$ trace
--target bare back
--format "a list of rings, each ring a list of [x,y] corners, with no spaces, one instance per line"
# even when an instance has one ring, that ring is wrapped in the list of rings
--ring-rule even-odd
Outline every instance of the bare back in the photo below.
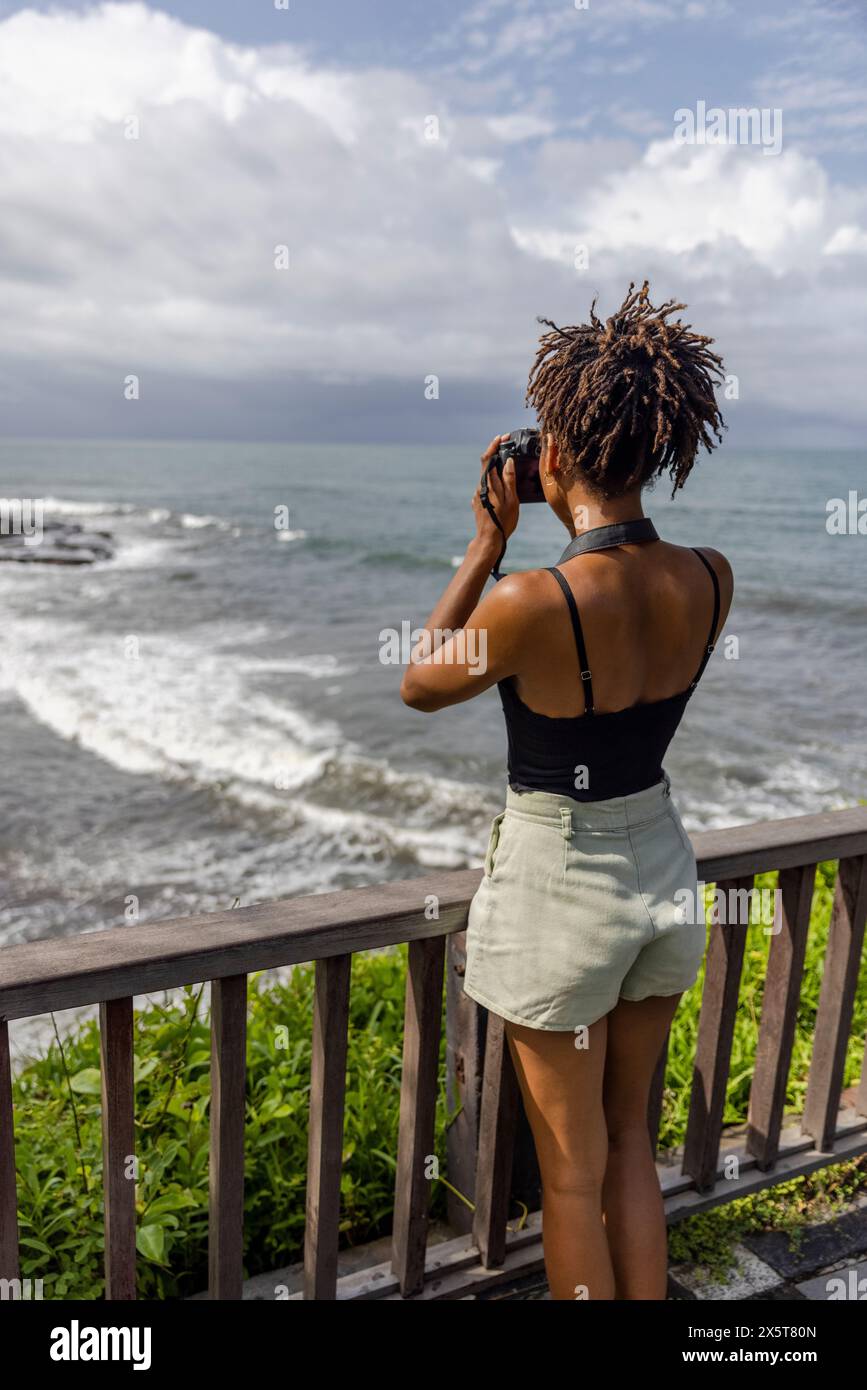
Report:
[[[699,557],[690,548],[657,541],[576,556],[561,567],[577,604],[590,666],[596,713],[605,713],[667,698],[683,691],[693,678],[705,652],[714,606],[713,580]],[[536,616],[512,681],[517,694],[530,709],[554,717],[573,717],[584,713],[584,698],[574,635],[567,605],[554,576],[543,570],[523,575],[524,597]],[[723,626],[731,603],[733,584],[730,566],[720,552],[704,549],[702,553],[719,577],[720,609],[714,640]]]

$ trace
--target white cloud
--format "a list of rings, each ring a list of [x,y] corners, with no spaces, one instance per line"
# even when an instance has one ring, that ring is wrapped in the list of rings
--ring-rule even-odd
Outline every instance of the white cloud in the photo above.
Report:
[[[838,189],[818,161],[790,147],[775,159],[742,147],[677,147],[669,140],[579,137],[553,138],[545,116],[485,114],[484,93],[464,109],[432,79],[399,71],[323,67],[290,47],[244,48],[139,5],[107,5],[83,14],[22,12],[0,24],[0,177],[4,198],[0,258],[7,354],[0,366],[7,401],[24,378],[76,389],[83,373],[118,383],[129,372],[235,380],[419,381],[433,371],[445,382],[515,382],[528,370],[538,313],[575,322],[598,290],[603,313],[618,304],[628,281],[649,275],[662,294],[689,298],[691,319],[718,339],[735,371],[743,364],[744,395],[770,410],[821,410],[863,419],[863,391],[855,364],[865,295],[861,256],[867,205],[863,191]],[[590,273],[575,272],[574,247],[590,245]],[[289,245],[290,270],[274,269],[274,247]],[[435,112],[442,138],[424,139],[425,119]],[[140,122],[139,139],[124,138],[129,117]]]
[[[862,228],[852,225],[846,225],[838,228],[827,242],[823,249],[824,255],[832,255],[861,254],[867,253],[867,232]]]
[[[726,23],[733,11],[729,0],[650,0],[591,0],[587,6],[577,6],[570,0],[483,0],[466,11],[440,35],[436,48],[455,53],[454,66],[470,73],[488,71],[508,60],[557,59],[568,53],[584,71],[597,70],[595,61],[587,56],[588,48],[619,49],[635,44],[636,36],[696,23]],[[637,71],[639,55],[630,55],[621,71]]]
[[[489,197],[498,166],[486,150],[449,152],[454,124],[443,110],[441,140],[423,140],[424,118],[438,107],[436,91],[416,78],[390,71],[332,71],[312,66],[291,48],[244,49],[139,5],[108,4],[84,15],[20,13],[0,26],[0,172],[6,210],[0,233],[0,268],[8,305],[5,327],[19,358],[58,354],[125,372],[146,369],[249,376],[265,371],[422,374],[443,365],[458,376],[490,367],[497,349],[482,330],[455,332],[469,303],[489,300],[493,266],[505,273],[519,257],[508,236],[499,200]],[[290,270],[274,269],[274,247],[289,246]],[[125,139],[130,116],[139,122],[139,139]]]
[[[488,118],[487,125],[496,138],[507,143],[518,142],[553,134],[557,128],[554,123],[531,112],[515,112],[508,115]]]
[[[529,222],[515,230],[520,246],[546,257],[571,262],[574,244],[582,241],[601,254],[641,250],[671,258],[703,248],[707,255],[725,257],[728,248],[736,247],[773,276],[816,265],[842,208],[852,205],[853,195],[835,192],[818,162],[793,149],[767,160],[759,150],[735,145],[679,146],[671,140],[653,141],[634,164],[603,177],[584,197],[562,210],[567,213],[560,227]]]
[[[769,63],[754,84],[760,101],[785,109],[789,134],[810,138],[811,149],[836,155],[863,151],[867,142],[867,96],[863,79],[867,58],[867,29],[864,24],[863,5],[857,0],[855,4],[783,6],[776,14],[766,14],[758,7],[747,17],[747,32],[754,40],[771,40]]]

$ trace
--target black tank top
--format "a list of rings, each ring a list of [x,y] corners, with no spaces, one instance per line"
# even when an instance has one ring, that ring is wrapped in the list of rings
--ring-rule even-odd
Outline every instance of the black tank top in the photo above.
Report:
[[[663,776],[662,760],[713,651],[720,608],[720,594],[717,574],[700,550],[694,549],[713,581],[714,607],[706,648],[693,680],[685,690],[660,700],[640,703],[617,711],[605,713],[594,712],[592,681],[577,605],[570,587],[558,567],[548,567],[563,591],[570,612],[585,695],[585,713],[570,717],[548,716],[530,709],[516,693],[510,678],[498,683],[507,726],[509,784],[516,791],[542,790],[564,795],[579,801],[594,801],[631,794],[656,784]]]

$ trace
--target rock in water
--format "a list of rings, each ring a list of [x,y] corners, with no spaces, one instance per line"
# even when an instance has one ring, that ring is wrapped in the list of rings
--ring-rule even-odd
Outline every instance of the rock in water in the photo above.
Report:
[[[44,522],[40,540],[27,543],[22,535],[0,533],[0,561],[68,565],[81,565],[114,558],[115,549],[112,535],[108,532],[87,530],[79,523],[59,522]]]

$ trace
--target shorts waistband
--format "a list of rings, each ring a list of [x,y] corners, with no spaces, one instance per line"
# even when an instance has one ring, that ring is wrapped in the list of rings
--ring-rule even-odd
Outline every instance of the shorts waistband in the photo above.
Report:
[[[628,795],[590,802],[579,801],[559,793],[542,791],[516,792],[509,786],[506,796],[506,811],[519,817],[551,824],[562,829],[567,838],[577,829],[614,828],[633,828],[654,818],[666,810],[670,796],[671,781],[664,771],[661,780],[649,787]]]

